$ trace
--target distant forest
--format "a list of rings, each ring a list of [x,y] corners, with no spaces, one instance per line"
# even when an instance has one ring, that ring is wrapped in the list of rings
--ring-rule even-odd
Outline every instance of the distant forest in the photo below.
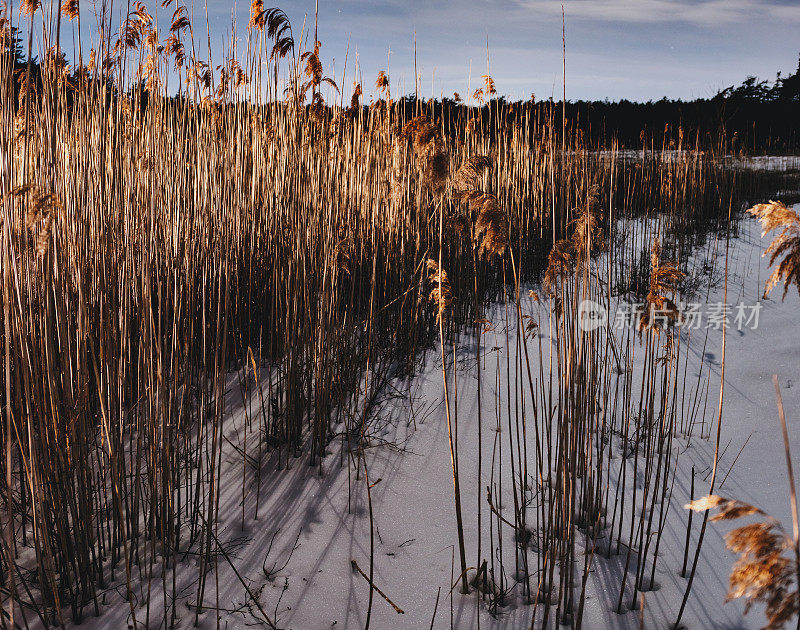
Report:
[[[640,147],[642,130],[650,138],[658,138],[668,124],[666,142],[676,142],[675,130],[682,127],[690,146],[698,136],[701,144],[724,141],[728,151],[760,153],[778,153],[797,152],[800,147],[800,58],[795,73],[783,78],[779,72],[773,83],[750,76],[739,85],[726,88],[710,98],[687,101],[663,99],[653,102],[639,103],[623,100],[618,102],[600,101],[580,101],[567,103],[567,116],[576,119],[577,123],[592,140],[600,143],[614,136],[627,148]]]
[[[800,57],[795,73],[785,77],[779,73],[773,82],[749,76],[740,85],[727,87],[710,98],[690,101],[663,99],[644,103],[628,101],[567,101],[566,116],[568,126],[580,129],[589,143],[594,146],[607,147],[616,138],[620,148],[639,149],[644,145],[658,147],[677,147],[683,135],[682,147],[700,147],[728,153],[797,153],[800,149]],[[561,102],[552,100],[536,103],[531,101],[518,103],[522,108],[532,107],[555,116],[561,116]],[[457,105],[454,99],[445,99],[442,104],[445,111]],[[492,105],[507,103],[502,96],[491,100]]]
[[[665,147],[699,147],[729,153],[768,153],[775,154],[800,152],[800,57],[796,71],[785,78],[779,71],[774,81],[760,80],[753,76],[747,77],[740,85],[727,87],[710,98],[690,101],[663,99],[644,103],[628,101],[567,101],[565,114],[568,127],[581,130],[585,140],[593,147],[607,147],[615,139],[621,149],[639,149],[644,146]],[[482,105],[482,117],[488,120],[491,110],[504,111],[506,122],[512,122],[524,112],[538,116],[562,116],[561,101],[508,101],[505,97],[495,96]],[[16,70],[17,94],[30,67],[33,85],[40,85],[40,67],[37,59],[26,60],[19,30],[5,27],[0,42],[0,55],[13,55]],[[427,109],[434,117],[443,119],[447,128],[455,121],[463,119],[464,104],[457,97],[428,102]],[[418,106],[412,93],[394,104],[412,116]],[[81,71],[72,67],[70,76],[76,80]],[[473,106],[470,110],[473,118],[478,108]],[[108,90],[114,94],[115,88],[109,84]]]

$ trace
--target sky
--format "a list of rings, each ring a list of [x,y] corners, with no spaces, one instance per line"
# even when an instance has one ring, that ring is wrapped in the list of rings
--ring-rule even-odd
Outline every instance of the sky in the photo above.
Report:
[[[425,97],[472,93],[489,69],[499,93],[514,99],[536,95],[537,101],[562,95],[562,1],[554,0],[319,0],[319,34],[322,62],[348,97],[357,76],[363,83],[366,100],[375,95],[374,81],[379,70],[389,71],[393,96],[414,92],[414,41],[416,36],[418,70],[421,76],[421,94]],[[778,70],[788,76],[797,70],[800,50],[800,0],[563,0],[566,31],[566,91],[568,99],[657,100],[663,97],[687,99],[711,97],[719,90],[742,81],[750,75],[773,81]],[[250,8],[248,1],[207,0],[212,40],[219,42],[230,33],[233,18],[237,21],[240,40],[245,38]],[[289,15],[298,38],[304,23],[313,30],[305,45],[312,46],[315,0],[264,0],[265,8],[276,3]],[[203,0],[194,0],[195,33],[206,33]],[[169,13],[154,0],[146,0],[149,9],[168,19]],[[347,56],[347,77],[342,77]],[[84,8],[91,0],[81,1]]]
[[[797,69],[800,50],[800,0],[564,0],[566,26],[566,90],[568,99],[656,100],[662,97],[690,99],[713,96],[719,89],[742,82],[749,74],[773,81],[778,70],[790,75]],[[558,0],[319,0],[319,22],[322,59],[329,74],[334,70],[340,83],[346,52],[349,61],[344,89],[349,95],[357,56],[367,98],[373,92],[377,71],[389,69],[393,93],[411,93],[414,87],[414,38],[416,33],[418,70],[422,76],[420,92],[427,97],[474,91],[487,69],[487,37],[489,70],[499,92],[513,98],[559,98],[562,90],[562,3]],[[243,26],[250,8],[244,2],[235,9],[227,2],[208,0],[213,29],[230,25],[232,12]],[[313,27],[314,0],[283,0],[281,6],[298,32],[306,18]]]

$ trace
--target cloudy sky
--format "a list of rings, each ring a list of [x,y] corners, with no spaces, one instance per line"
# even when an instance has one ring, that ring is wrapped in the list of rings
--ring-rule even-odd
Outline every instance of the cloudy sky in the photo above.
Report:
[[[796,70],[800,48],[800,0],[565,0],[568,99],[647,99],[708,97],[751,74],[771,81],[779,70],[788,75]],[[368,100],[378,71],[389,69],[393,95],[414,92],[414,38],[416,34],[421,90],[424,96],[462,94],[478,86],[487,67],[487,36],[490,72],[500,93],[516,98],[528,98],[533,91],[538,99],[561,95],[561,0],[319,0],[321,53],[326,68],[349,95],[356,68],[360,71]],[[244,38],[249,12],[249,0],[207,0],[213,40],[229,32],[234,17]],[[314,0],[263,0],[267,8],[275,2],[288,13],[298,37],[305,18],[313,28]],[[195,33],[205,32],[204,0],[194,0]],[[347,78],[341,80],[347,52]]]
[[[664,96],[686,98],[705,97],[752,74],[772,80],[779,69],[786,75],[795,71],[800,50],[800,0],[565,0],[567,55],[567,98],[648,100]],[[416,31],[418,64],[422,77],[422,92],[427,96],[458,92],[465,94],[471,77],[473,90],[486,72],[488,35],[489,67],[499,92],[512,96],[545,98],[561,94],[561,1],[553,0],[320,0],[320,36],[324,64],[340,78],[349,41],[348,75],[345,85],[350,86],[356,53],[365,86],[373,84],[377,71],[388,67],[394,91],[413,92],[413,40]],[[314,0],[283,0],[282,6],[299,30],[306,16],[313,22]],[[230,23],[231,4],[217,0],[208,0],[216,20]],[[240,23],[246,16],[248,7],[242,3],[238,10]]]

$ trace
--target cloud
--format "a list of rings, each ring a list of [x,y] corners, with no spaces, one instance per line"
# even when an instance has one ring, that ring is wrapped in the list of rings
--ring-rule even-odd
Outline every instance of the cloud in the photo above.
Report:
[[[564,0],[563,5],[568,18],[612,22],[645,23],[682,23],[703,26],[737,23],[758,20],[800,21],[800,6],[767,3],[762,0]],[[562,2],[558,0],[522,0],[521,4],[531,10],[543,12],[550,15],[561,15]]]
[[[567,98],[643,98],[711,96],[717,89],[740,82],[749,74],[772,78],[778,69],[791,73],[797,66],[795,30],[800,22],[800,0],[564,0],[567,23]],[[320,35],[326,72],[347,88],[354,79],[363,81],[367,101],[379,69],[390,71],[393,95],[413,91],[415,66],[422,76],[421,91],[426,97],[456,91],[465,94],[486,71],[488,34],[491,72],[501,93],[514,97],[527,97],[533,90],[541,99],[561,92],[561,0],[326,0],[320,3]],[[215,59],[223,53],[215,44],[230,27],[230,2],[209,0]],[[288,11],[298,37],[305,19],[306,35],[313,26],[314,0],[285,0],[282,6]],[[240,3],[237,15],[240,54],[245,48],[249,3]],[[197,16],[196,30],[204,29],[204,16]],[[342,79],[347,54],[346,79]]]

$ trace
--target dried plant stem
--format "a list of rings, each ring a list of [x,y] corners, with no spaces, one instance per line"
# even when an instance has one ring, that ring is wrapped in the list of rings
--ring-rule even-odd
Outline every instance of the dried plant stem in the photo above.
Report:
[[[468,593],[467,570],[461,503],[461,495],[459,482],[456,437],[451,416],[450,402],[446,369],[444,327],[445,320],[441,305],[437,304],[440,351],[440,355],[442,366],[442,375],[451,465],[453,481],[457,531],[461,571],[462,593]],[[442,256],[443,210],[440,208],[439,227],[440,241],[439,254],[438,290],[439,300],[443,300],[444,290],[443,284],[444,276],[442,272]],[[453,379],[458,376],[454,372]]]
[[[722,328],[722,343],[719,397],[717,415],[717,428],[709,495],[713,494],[714,490],[719,459],[719,451],[721,435],[726,365],[726,327]],[[708,512],[705,512],[688,581],[677,617],[672,628],[678,629],[690,594],[708,521]],[[729,205],[728,216],[728,228],[726,232],[726,245],[723,302],[727,304],[728,284],[728,271],[730,247],[730,235],[731,209]]]
[[[773,381],[784,443],[787,468],[787,474],[789,483],[793,525],[793,549],[795,556],[797,575],[797,585],[800,589],[800,519],[798,519],[798,504],[793,472],[788,433],[782,398],[777,374],[773,374]],[[800,613],[797,616],[797,628],[800,630]]]
[[[357,570],[358,572],[378,594],[390,604],[398,614],[404,614],[404,611],[398,606],[384,593],[380,590],[360,568],[355,560],[351,560],[351,564],[353,568]]]

